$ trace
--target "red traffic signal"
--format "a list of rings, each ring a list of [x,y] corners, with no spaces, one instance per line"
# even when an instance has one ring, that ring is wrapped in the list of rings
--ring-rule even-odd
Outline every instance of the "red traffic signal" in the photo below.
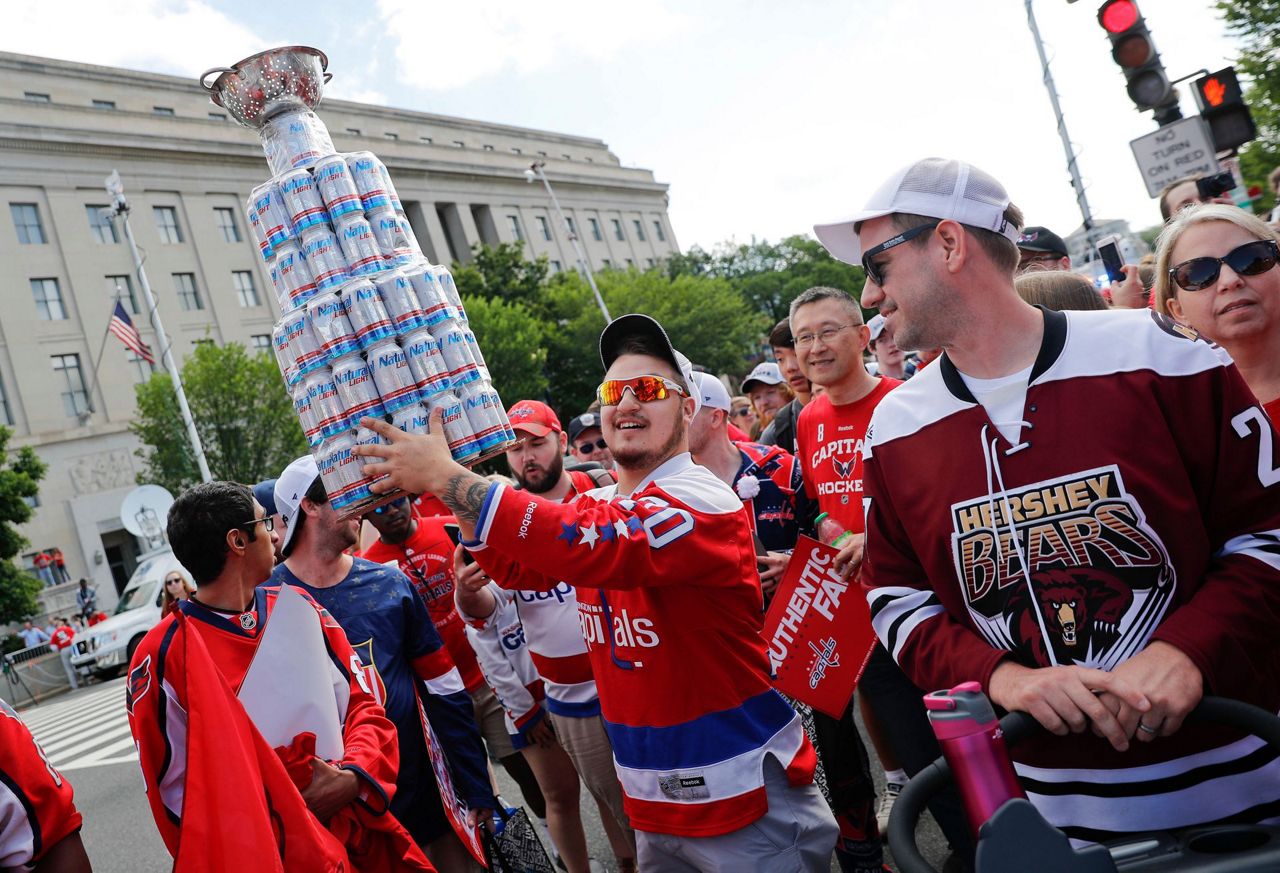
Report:
[[[1140,17],[1136,4],[1130,0],[1113,0],[1102,5],[1098,12],[1098,21],[1108,33],[1119,34],[1134,26]]]
[[[1140,110],[1156,109],[1156,118],[1162,125],[1180,119],[1177,95],[1164,69],[1146,24],[1134,0],[1108,0],[1098,8],[1097,19],[1107,33],[1112,49],[1112,57],[1122,69],[1126,78],[1128,94]]]

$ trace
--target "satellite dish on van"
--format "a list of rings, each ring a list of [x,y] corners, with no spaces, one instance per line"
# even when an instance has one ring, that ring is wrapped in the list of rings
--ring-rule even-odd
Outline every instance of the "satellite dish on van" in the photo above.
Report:
[[[120,518],[125,529],[146,542],[149,549],[161,548],[166,540],[164,526],[170,506],[174,503],[174,498],[169,491],[161,486],[151,484],[139,486],[129,493],[121,503]]]

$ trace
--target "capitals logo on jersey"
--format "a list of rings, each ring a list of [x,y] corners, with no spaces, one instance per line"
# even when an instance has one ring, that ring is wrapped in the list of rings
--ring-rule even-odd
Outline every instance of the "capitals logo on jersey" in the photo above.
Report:
[[[1043,666],[1076,664],[1109,670],[1141,649],[1169,606],[1177,583],[1165,547],[1148,524],[1137,499],[1128,493],[1118,468],[1110,466],[1081,472],[952,505],[952,554],[970,614],[979,632],[995,647],[1020,652],[1028,662]]]
[[[386,686],[377,668],[374,654],[372,637],[361,643],[353,643],[352,647],[359,657],[360,663],[354,663],[350,665],[353,674],[364,690],[373,696],[379,705],[384,705],[387,697]]]

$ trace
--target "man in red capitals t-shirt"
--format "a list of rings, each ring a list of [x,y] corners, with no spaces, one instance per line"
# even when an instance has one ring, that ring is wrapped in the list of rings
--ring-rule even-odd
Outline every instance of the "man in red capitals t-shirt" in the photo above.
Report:
[[[872,376],[867,372],[862,358],[870,337],[858,301],[842,290],[822,286],[808,289],[791,303],[790,322],[798,361],[813,384],[826,388],[799,414],[796,437],[806,490],[817,498],[821,510],[842,529],[854,535],[846,539],[836,564],[846,573],[856,572],[861,562],[865,537],[862,464],[863,443],[875,406],[902,382],[893,378]],[[862,718],[885,771],[886,789],[876,813],[877,825],[883,830],[896,797],[908,778],[940,754],[921,704],[922,693],[906,677],[881,646],[877,645],[859,683]],[[972,846],[960,812],[958,797],[949,792],[930,806],[955,851],[966,857]]]
[[[861,357],[870,337],[857,302],[845,292],[835,288],[817,287],[805,291],[791,305],[790,319],[796,352],[801,365],[812,382],[826,389],[803,409],[798,419],[796,439],[807,491],[815,496],[822,511],[854,536],[846,540],[837,565],[849,572],[856,570],[862,556],[865,528],[862,503],[861,446],[874,408],[889,391],[902,383],[897,379],[869,375]]]
[[[458,669],[466,690],[472,698],[477,725],[489,751],[520,786],[523,795],[537,818],[545,819],[545,804],[536,780],[528,765],[512,744],[504,722],[502,706],[485,680],[455,605],[453,561],[454,543],[445,530],[446,524],[457,524],[451,516],[421,516],[414,512],[414,504],[408,496],[369,512],[365,517],[379,533],[379,538],[360,553],[360,557],[377,563],[394,564],[407,576],[424,602],[445,646]]]

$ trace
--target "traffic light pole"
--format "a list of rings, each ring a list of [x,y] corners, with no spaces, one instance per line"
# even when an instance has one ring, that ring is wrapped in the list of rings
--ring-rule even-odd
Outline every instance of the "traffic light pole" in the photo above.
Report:
[[[1067,160],[1067,164],[1086,234],[1086,244],[1092,245],[1093,221],[1084,185],[1078,169],[1077,158],[1066,126],[1043,43],[1033,10],[1033,0],[1025,0],[1025,4],[1029,28],[1032,33],[1043,71],[1043,79],[1056,119],[1058,132],[1062,141]]]

